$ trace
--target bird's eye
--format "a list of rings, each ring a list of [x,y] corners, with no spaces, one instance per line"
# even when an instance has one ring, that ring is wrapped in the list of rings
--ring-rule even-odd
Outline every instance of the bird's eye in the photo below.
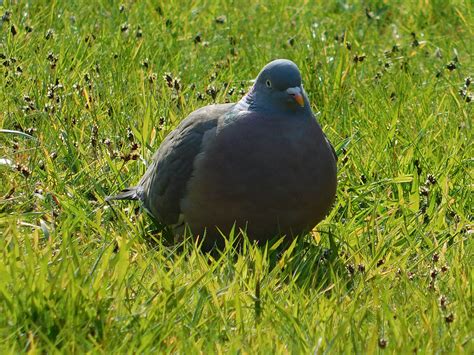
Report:
[[[266,86],[269,88],[273,87],[272,86],[270,80],[266,80]]]

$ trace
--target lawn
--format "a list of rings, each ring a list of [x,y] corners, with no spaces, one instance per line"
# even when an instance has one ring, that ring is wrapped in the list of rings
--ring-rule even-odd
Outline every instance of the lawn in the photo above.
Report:
[[[473,196],[474,6],[472,1],[251,1],[123,1],[6,1],[0,1],[0,348],[0,352],[132,353],[164,352],[203,353],[474,353],[473,289]],[[339,155],[337,200],[329,216],[309,234],[300,238],[284,251],[277,243],[259,247],[246,241],[238,251],[229,243],[225,249],[208,254],[199,250],[191,239],[174,246],[163,243],[161,231],[136,203],[103,203],[106,196],[138,182],[159,142],[190,112],[206,104],[239,101],[263,65],[275,58],[289,58],[299,65],[313,110]]]

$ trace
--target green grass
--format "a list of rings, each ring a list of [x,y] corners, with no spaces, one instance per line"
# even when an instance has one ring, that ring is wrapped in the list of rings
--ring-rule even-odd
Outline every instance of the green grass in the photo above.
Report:
[[[217,1],[180,2],[124,1],[123,8],[111,1],[51,1],[3,1],[0,35],[0,129],[27,132],[33,137],[0,131],[0,352],[142,352],[355,353],[454,353],[473,353],[473,152],[473,85],[466,87],[466,77],[474,75],[474,7],[472,1],[306,1],[253,1],[248,3]],[[219,253],[203,254],[190,240],[178,247],[163,246],[151,220],[133,204],[114,204],[113,209],[103,203],[105,196],[137,182],[160,141],[190,112],[208,103],[238,100],[263,65],[277,57],[293,59],[299,66],[315,113],[321,111],[319,121],[339,153],[339,184],[336,204],[327,219],[281,254],[278,246],[258,247],[246,243],[240,252],[229,246]],[[164,74],[169,73],[173,88],[168,87]]]

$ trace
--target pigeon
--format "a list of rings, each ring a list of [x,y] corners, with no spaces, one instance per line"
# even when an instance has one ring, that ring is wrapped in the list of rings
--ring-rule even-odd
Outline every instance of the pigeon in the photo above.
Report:
[[[337,159],[334,149],[325,135],[312,112],[307,95],[303,88],[300,71],[294,62],[280,58],[269,63],[261,70],[249,92],[238,103],[216,104],[203,107],[193,112],[178,125],[162,142],[146,172],[137,185],[126,189],[117,195],[107,197],[106,201],[117,200],[140,200],[144,208],[156,221],[169,227],[178,235],[188,227],[192,235],[200,239],[202,248],[208,249],[224,244],[224,237],[233,231],[245,232],[249,240],[264,243],[276,237],[283,237],[286,242],[313,229],[329,212],[335,200],[337,181]]]

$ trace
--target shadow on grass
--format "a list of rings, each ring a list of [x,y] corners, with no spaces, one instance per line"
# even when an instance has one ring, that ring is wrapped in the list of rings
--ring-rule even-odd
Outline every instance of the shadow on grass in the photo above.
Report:
[[[207,247],[201,238],[192,235],[189,229],[185,230],[184,237],[176,238],[172,229],[165,225],[150,221],[141,228],[140,242],[144,244],[150,252],[160,252],[166,254],[169,258],[178,257],[185,257],[189,258],[193,255],[198,255],[206,260],[211,270],[220,270],[224,264],[232,267],[238,263],[240,259],[244,259],[250,270],[262,277],[278,277],[281,282],[291,282],[301,288],[310,288],[331,291],[334,280],[344,280],[348,291],[352,286],[352,278],[346,267],[345,259],[340,256],[338,239],[331,230],[318,232],[327,236],[328,243],[317,244],[309,233],[290,239],[279,236],[261,244],[255,241],[250,240],[244,231],[232,229],[228,236],[222,235],[220,242],[211,248]]]

